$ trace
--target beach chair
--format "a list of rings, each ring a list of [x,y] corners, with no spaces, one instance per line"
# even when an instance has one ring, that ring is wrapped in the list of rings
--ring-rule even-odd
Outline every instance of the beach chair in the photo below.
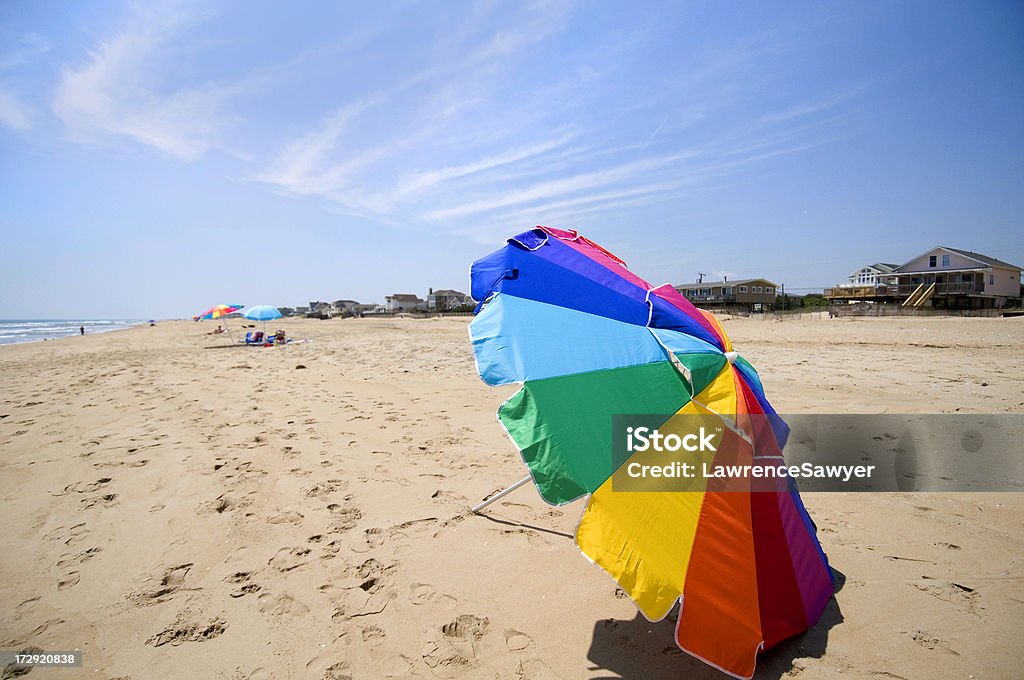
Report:
[[[264,334],[262,331],[258,331],[254,333],[247,333],[246,340],[246,345],[263,345],[263,340]]]
[[[251,331],[247,332],[244,339],[244,343],[247,345],[252,344],[252,337],[253,333]]]

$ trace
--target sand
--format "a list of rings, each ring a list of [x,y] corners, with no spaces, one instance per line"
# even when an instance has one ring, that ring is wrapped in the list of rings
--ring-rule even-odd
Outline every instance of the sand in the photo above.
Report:
[[[525,474],[493,413],[514,388],[489,389],[476,377],[463,319],[273,322],[308,343],[273,349],[231,347],[206,324],[175,322],[98,335],[0,348],[0,524],[5,540],[0,563],[0,648],[83,649],[86,665],[76,670],[34,669],[28,677],[88,678],[725,678],[674,648],[671,621],[648,624],[605,574],[580,556],[571,538],[583,504],[550,508],[527,486],[495,505],[489,517],[467,515],[467,506]],[[758,678],[1017,678],[1024,661],[1023,494],[815,494],[804,497],[839,580],[837,593],[816,628],[761,656]],[[1024,319],[806,319],[781,322],[733,318],[724,322],[738,349],[759,368],[769,396],[780,412],[1024,412]]]

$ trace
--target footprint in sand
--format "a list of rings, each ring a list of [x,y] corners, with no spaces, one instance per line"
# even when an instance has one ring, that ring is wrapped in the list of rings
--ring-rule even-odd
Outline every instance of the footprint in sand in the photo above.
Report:
[[[545,546],[549,546],[552,544],[538,532],[532,529],[518,528],[506,529],[501,530],[502,535],[515,536],[524,536],[529,544],[536,547]]]
[[[80,573],[76,571],[71,571],[62,579],[58,581],[57,588],[59,590],[64,590],[69,589],[77,585],[80,581]]]
[[[313,657],[306,665],[306,673],[304,677],[310,678],[312,680],[352,680],[352,676],[349,672],[349,662],[335,655]]]
[[[323,497],[342,490],[347,487],[347,481],[339,479],[328,479],[328,480],[320,482],[304,490],[303,493],[306,497]]]
[[[477,658],[477,644],[488,633],[489,619],[468,614],[464,614],[445,624],[427,641],[421,654],[423,660],[434,674],[444,678],[452,678],[465,673]]]
[[[392,678],[403,677],[410,673],[413,667],[412,661],[408,658],[402,655],[397,655],[385,659],[381,665],[381,669],[385,677]]]
[[[215,618],[207,622],[198,622],[178,621],[167,628],[146,640],[147,645],[158,647],[169,644],[173,646],[177,646],[186,642],[202,642],[219,636],[224,633],[227,627],[226,621],[221,618]]]
[[[361,632],[362,639],[365,644],[373,646],[379,645],[385,640],[386,636],[385,631],[376,625],[363,628]]]
[[[946,652],[957,656],[961,655],[949,646],[947,641],[939,637],[936,637],[918,629],[913,629],[909,634],[915,643],[929,650],[939,649]]]
[[[80,482],[76,482],[65,486],[62,492],[56,493],[52,493],[53,496],[63,496],[72,493],[89,493],[94,492],[113,481],[112,478],[104,477],[90,483]]]
[[[358,588],[367,592],[375,592],[384,586],[389,582],[391,573],[394,569],[394,565],[385,565],[374,558],[370,558],[357,566],[349,568],[346,575],[358,583]]]
[[[268,593],[264,593],[259,596],[257,603],[257,608],[260,612],[268,615],[274,618],[301,617],[308,616],[310,609],[306,605],[290,596],[286,594],[280,594],[276,595]]]
[[[56,566],[62,568],[68,566],[85,562],[104,550],[99,547],[93,547],[73,555],[68,553],[62,554],[56,563]]]
[[[560,680],[560,676],[555,673],[546,663],[539,659],[523,660],[518,666],[516,670],[516,677],[522,680]]]
[[[301,522],[304,516],[300,513],[295,511],[285,510],[268,518],[267,522],[271,524],[284,524],[288,523],[293,524]]]
[[[86,523],[79,523],[68,528],[60,527],[44,535],[44,539],[49,540],[60,540],[66,545],[72,545],[78,542],[86,536],[90,531],[86,528]]]
[[[409,589],[409,602],[413,605],[432,604],[436,606],[454,608],[457,604],[457,599],[450,595],[438,592],[434,585],[422,583],[411,583]]]
[[[55,618],[49,619],[41,624],[37,625],[32,631],[7,640],[3,642],[3,646],[7,648],[16,648],[26,646],[29,641],[37,639],[48,631],[52,627],[58,626],[66,622],[62,619]]]
[[[437,517],[429,517],[421,519],[412,520],[386,528],[371,528],[364,531],[365,548],[357,546],[352,548],[353,552],[364,553],[379,547],[386,543],[392,543],[401,547],[410,535],[420,535],[434,531],[441,522]]]
[[[15,609],[15,620],[20,619],[24,616],[31,614],[35,609],[41,598],[39,595],[19,603]]]
[[[341,541],[337,540],[332,540],[322,546],[322,554],[320,555],[320,559],[326,560],[335,559],[343,546]]]
[[[332,519],[330,530],[333,533],[347,531],[355,527],[362,517],[362,513],[357,507],[347,504],[335,504],[327,505],[327,510],[331,513]]]
[[[455,619],[441,626],[441,631],[445,636],[449,638],[466,640],[470,639],[477,640],[481,639],[488,631],[489,627],[489,619],[485,617],[479,617],[469,614],[462,614]]]
[[[88,497],[81,500],[81,503],[84,509],[90,509],[99,506],[107,508],[117,505],[117,494],[111,493],[98,496]]]
[[[513,652],[522,652],[532,648],[534,645],[534,640],[529,636],[524,633],[511,629],[507,629],[503,632],[505,633],[506,645],[509,650]]]
[[[251,499],[245,498],[240,498],[227,494],[223,494],[213,501],[209,501],[202,504],[199,508],[198,514],[222,514],[226,512],[239,510],[248,506],[251,504]]]
[[[444,490],[435,490],[431,496],[432,499],[436,502],[452,504],[463,506],[467,504],[467,498],[464,496],[455,492]]]
[[[141,585],[128,595],[128,599],[138,605],[145,606],[163,602],[169,599],[184,585],[185,579],[194,563],[186,563],[181,565],[166,567],[159,576],[151,574],[143,577]]]
[[[261,586],[251,582],[253,572],[245,571],[240,571],[232,574],[224,579],[226,583],[237,584],[241,587],[228,594],[233,598],[237,598],[261,591]]]
[[[269,565],[279,572],[288,572],[308,563],[309,561],[310,549],[303,547],[286,547],[280,549],[268,562]]]

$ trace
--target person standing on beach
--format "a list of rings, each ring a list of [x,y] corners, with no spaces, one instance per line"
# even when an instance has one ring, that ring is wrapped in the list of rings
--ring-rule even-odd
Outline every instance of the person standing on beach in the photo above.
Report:
[[[84,325],[82,326],[80,326],[80,333],[83,337],[84,335]]]

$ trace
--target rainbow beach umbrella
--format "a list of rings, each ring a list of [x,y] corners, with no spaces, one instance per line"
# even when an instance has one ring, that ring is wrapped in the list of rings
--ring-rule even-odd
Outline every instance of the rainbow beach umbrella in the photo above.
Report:
[[[231,305],[219,304],[212,307],[199,315],[198,319],[215,319],[224,317],[243,308],[245,305]]]
[[[218,319],[226,316],[243,308],[245,305],[233,305],[219,304],[212,307],[199,315],[197,320],[210,319]],[[230,333],[232,338],[234,338],[234,333],[228,325],[225,318],[224,325],[225,329]]]
[[[742,493],[720,481],[699,476],[680,490],[612,491],[614,479],[633,458],[622,461],[612,456],[612,416],[627,414],[668,414],[663,425],[670,430],[681,416],[698,416],[719,423],[723,444],[703,460],[713,465],[749,463],[761,457],[780,457],[789,429],[770,406],[754,367],[735,352],[721,325],[711,314],[696,308],[669,285],[655,288],[629,271],[619,258],[575,232],[539,227],[510,238],[504,248],[475,262],[472,268],[472,295],[481,302],[469,331],[479,373],[488,385],[522,384],[521,389],[500,406],[497,416],[528,466],[532,481],[545,501],[559,505],[584,497],[588,499],[575,538],[581,552],[615,579],[649,621],[661,620],[680,602],[674,639],[681,649],[738,678],[753,677],[757,653],[816,624],[833,591],[831,571],[792,479],[783,477]]]

